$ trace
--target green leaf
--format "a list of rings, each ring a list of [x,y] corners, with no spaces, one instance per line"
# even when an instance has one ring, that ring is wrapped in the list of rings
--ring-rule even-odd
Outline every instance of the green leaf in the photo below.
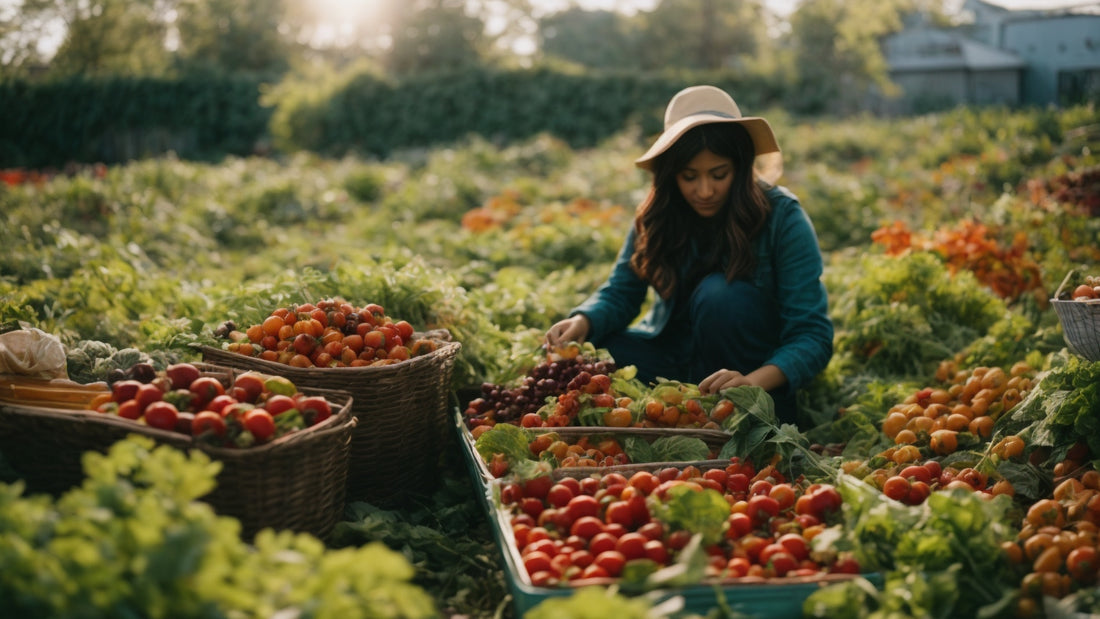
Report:
[[[531,438],[530,433],[513,424],[501,423],[480,435],[475,442],[475,447],[485,462],[490,462],[495,454],[503,454],[512,465],[532,458],[529,446]]]
[[[714,490],[680,483],[669,488],[664,499],[652,498],[650,507],[656,517],[667,525],[670,530],[685,530],[702,535],[702,544],[707,545],[716,543],[722,539],[726,527],[729,514],[729,506],[721,493]]]
[[[699,438],[682,436],[666,436],[655,439],[652,444],[655,461],[660,462],[684,462],[706,460],[710,450],[706,442]]]
[[[660,461],[654,446],[648,441],[641,437],[635,436],[627,436],[622,439],[621,444],[623,449],[631,463],[648,463]]]

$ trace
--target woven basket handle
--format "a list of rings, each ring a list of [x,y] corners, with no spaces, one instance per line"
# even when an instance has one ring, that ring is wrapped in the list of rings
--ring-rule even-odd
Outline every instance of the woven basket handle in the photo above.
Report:
[[[1072,277],[1075,273],[1075,269],[1070,269],[1067,273],[1065,277],[1055,292],[1054,299],[1060,299],[1064,288],[1068,284]]]

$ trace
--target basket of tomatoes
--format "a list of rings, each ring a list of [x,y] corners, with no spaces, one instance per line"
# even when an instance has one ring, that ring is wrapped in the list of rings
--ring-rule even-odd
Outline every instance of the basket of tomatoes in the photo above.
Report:
[[[1057,290],[1051,302],[1059,318],[1067,346],[1071,352],[1092,361],[1100,361],[1100,276],[1088,275],[1082,276],[1072,269]]]
[[[210,363],[177,363],[159,371],[149,368],[112,383],[80,409],[43,407],[39,401],[0,402],[0,451],[31,492],[58,494],[83,482],[82,455],[88,451],[105,452],[114,442],[135,433],[184,450],[199,450],[221,465],[216,486],[204,499],[221,514],[238,518],[246,538],[267,527],[326,536],[343,515],[351,438],[357,420],[351,415],[352,396],[344,391],[300,388],[286,378],[254,372],[239,372]]]
[[[234,368],[259,371],[284,376],[302,387],[340,389],[353,395],[352,415],[358,420],[351,445],[348,484],[349,499],[391,505],[408,496],[408,490],[430,491],[438,476],[438,457],[449,435],[448,406],[453,368],[460,346],[446,330],[417,331],[409,322],[391,317],[379,303],[357,306],[337,298],[276,308],[261,321],[240,329],[234,324],[220,330],[226,341],[219,346],[201,346],[204,361]]]

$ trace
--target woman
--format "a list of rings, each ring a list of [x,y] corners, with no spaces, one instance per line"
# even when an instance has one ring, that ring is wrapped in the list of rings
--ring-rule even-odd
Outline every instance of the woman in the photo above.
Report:
[[[768,123],[763,118],[743,117],[729,94],[712,86],[694,86],[675,94],[665,112],[664,132],[635,164],[653,173],[652,187],[640,207],[608,280],[597,291],[546,332],[549,345],[588,340],[609,352],[619,365],[636,365],[639,379],[649,383],[661,378],[697,384],[704,394],[742,385],[757,385],[772,395],[781,422],[796,423],[796,391],[826,367],[832,355],[833,326],[827,314],[827,295],[822,281],[823,261],[813,226],[794,195],[767,182],[758,166],[762,155],[778,161],[780,148]],[[635,324],[651,288],[655,295],[646,315]]]

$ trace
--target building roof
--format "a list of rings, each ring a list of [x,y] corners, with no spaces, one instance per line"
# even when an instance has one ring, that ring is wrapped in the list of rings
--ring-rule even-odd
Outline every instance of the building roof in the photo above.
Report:
[[[888,39],[886,46],[886,53],[891,71],[917,71],[963,69],[977,71],[1023,69],[1027,64],[1016,55],[946,31],[924,28],[899,33]]]

